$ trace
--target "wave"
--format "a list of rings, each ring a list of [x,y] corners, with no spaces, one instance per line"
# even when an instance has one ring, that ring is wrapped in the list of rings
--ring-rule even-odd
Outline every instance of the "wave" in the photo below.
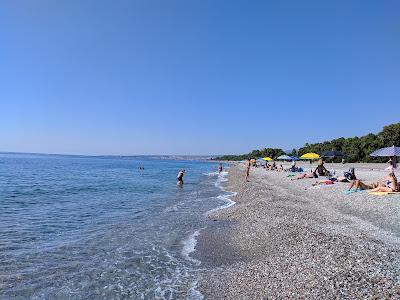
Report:
[[[222,176],[220,175],[224,176],[228,174],[228,172],[227,171],[223,171],[220,173],[217,171],[213,171],[215,172],[203,173],[203,175],[210,176]]]
[[[218,196],[216,197],[226,203],[222,205],[207,212],[206,215],[208,215],[216,211],[230,207],[236,204],[237,203],[229,198],[237,195],[237,193],[235,192],[230,192],[225,190],[223,186],[223,183],[228,181],[229,180],[225,177],[229,174],[228,171],[225,171],[220,174],[219,175],[215,183],[215,186],[225,193]]]
[[[201,263],[200,261],[191,257],[190,254],[195,251],[195,248],[197,244],[197,236],[199,236],[200,232],[200,230],[196,230],[195,232],[188,236],[189,237],[182,242],[183,244],[182,254],[184,258],[196,264],[196,265],[200,265]]]

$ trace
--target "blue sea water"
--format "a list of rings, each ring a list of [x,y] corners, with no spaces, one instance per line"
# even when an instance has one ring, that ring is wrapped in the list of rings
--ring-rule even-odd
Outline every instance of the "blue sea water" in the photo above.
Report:
[[[177,298],[198,299],[202,297],[196,288],[198,272],[202,264],[189,255],[194,248],[195,238],[207,223],[206,212],[224,204],[218,183],[223,178],[215,173],[217,164],[204,161],[184,161],[138,157],[87,157],[9,154],[0,154],[0,299],[151,299],[156,298],[173,299]],[[180,168],[186,168],[185,183],[181,190],[176,184],[176,174]]]

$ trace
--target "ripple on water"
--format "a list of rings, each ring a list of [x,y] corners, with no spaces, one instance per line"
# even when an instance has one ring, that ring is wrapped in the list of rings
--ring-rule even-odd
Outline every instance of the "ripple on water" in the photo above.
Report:
[[[214,185],[216,176],[205,176],[215,164],[200,162],[122,159],[114,158],[107,159],[60,156],[54,157],[6,155],[0,155],[0,233],[0,276],[2,280],[0,288],[0,298],[42,299],[47,298],[101,298],[105,299],[121,297],[140,298],[183,298],[198,299],[202,297],[196,290],[198,263],[189,256],[195,248],[195,236],[205,225],[204,213],[221,202],[216,198],[221,191]],[[185,186],[180,191],[175,184],[177,170],[182,168],[187,170]],[[145,165],[145,173],[137,170],[137,165]],[[188,237],[187,243],[181,241]]]

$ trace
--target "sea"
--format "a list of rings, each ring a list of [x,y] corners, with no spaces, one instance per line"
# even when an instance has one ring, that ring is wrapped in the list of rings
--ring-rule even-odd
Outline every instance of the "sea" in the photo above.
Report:
[[[198,159],[181,159],[165,157],[117,157],[111,156],[99,157],[0,153],[0,299],[203,299],[198,287],[199,276],[203,267],[201,262],[193,257],[197,236],[207,228],[207,214],[211,211],[232,205],[230,194],[222,189],[222,184],[226,179],[227,171],[218,175],[216,163]],[[176,175],[180,169],[185,169],[184,184],[181,189],[176,183]]]

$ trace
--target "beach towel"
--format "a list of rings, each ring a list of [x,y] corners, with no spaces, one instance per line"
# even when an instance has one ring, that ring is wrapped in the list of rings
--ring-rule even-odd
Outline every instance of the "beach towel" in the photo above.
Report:
[[[400,196],[400,192],[370,192],[367,194],[372,195],[376,195],[380,196],[384,195],[399,194]]]
[[[328,185],[333,184],[335,183],[331,180],[326,180],[325,179],[324,184]]]
[[[357,192],[361,192],[362,190],[359,189],[357,190],[352,189],[350,190],[345,191],[345,195],[349,195]]]

